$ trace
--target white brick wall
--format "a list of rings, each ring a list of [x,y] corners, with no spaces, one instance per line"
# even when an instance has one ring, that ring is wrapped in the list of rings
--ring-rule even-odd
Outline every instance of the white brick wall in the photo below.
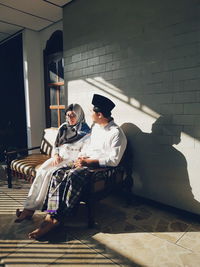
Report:
[[[129,122],[136,125],[143,132],[136,143],[134,136],[131,141],[136,159],[133,163],[141,181],[142,187],[133,189],[135,193],[184,209],[200,214],[200,195],[199,166],[194,159],[200,152],[200,43],[199,18],[198,11],[199,7],[196,0],[190,0],[182,1],[178,0],[170,1],[165,0],[161,1],[152,0],[150,5],[148,0],[141,1],[103,0],[99,1],[89,0],[75,1],[64,8],[64,44],[65,66],[65,83],[68,94],[68,102],[78,102],[83,105],[89,121],[88,107],[90,104],[93,93],[100,93],[111,98],[116,104],[113,114],[118,123]],[[152,125],[160,115],[164,116],[161,133],[156,136],[152,135]],[[171,128],[178,129],[181,140],[177,141],[177,134],[167,135]]]

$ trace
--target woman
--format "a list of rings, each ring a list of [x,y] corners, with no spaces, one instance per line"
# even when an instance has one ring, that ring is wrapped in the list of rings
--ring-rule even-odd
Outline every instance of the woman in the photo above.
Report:
[[[85,116],[83,111],[80,105],[76,104],[71,104],[66,110],[65,114],[66,116],[66,122],[61,125],[58,132],[52,154],[52,157],[43,163],[39,169],[38,168],[37,174],[31,187],[27,198],[25,202],[23,211],[16,209],[16,216],[18,217],[14,222],[20,222],[26,219],[30,219],[34,213],[36,209],[41,209],[44,203],[45,199],[48,189],[50,180],[52,176],[55,171],[62,167],[67,166],[73,165],[73,161],[76,159],[79,152],[85,140],[87,139],[86,136],[90,131],[89,127],[85,121]]]

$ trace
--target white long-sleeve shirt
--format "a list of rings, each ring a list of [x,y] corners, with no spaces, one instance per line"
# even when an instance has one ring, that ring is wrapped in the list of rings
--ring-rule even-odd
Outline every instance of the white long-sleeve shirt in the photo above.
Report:
[[[92,129],[91,135],[89,139],[89,142],[84,146],[79,155],[79,156],[83,156],[98,160],[101,167],[109,166],[113,166],[113,167],[118,165],[123,155],[126,148],[127,142],[126,136],[125,135],[122,129],[112,120],[104,127],[101,126],[97,124],[94,125]]]

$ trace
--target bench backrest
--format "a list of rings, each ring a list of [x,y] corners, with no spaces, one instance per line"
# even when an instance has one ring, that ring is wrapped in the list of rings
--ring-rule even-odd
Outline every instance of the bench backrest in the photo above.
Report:
[[[40,147],[40,152],[43,154],[49,155],[50,156],[52,151],[55,140],[58,132],[58,128],[50,127],[52,128],[48,128],[44,129],[43,135]]]

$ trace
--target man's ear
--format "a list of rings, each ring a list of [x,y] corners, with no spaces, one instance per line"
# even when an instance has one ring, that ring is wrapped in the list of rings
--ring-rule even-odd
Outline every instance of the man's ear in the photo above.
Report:
[[[100,112],[98,112],[98,116],[100,119],[103,118],[103,114]]]

